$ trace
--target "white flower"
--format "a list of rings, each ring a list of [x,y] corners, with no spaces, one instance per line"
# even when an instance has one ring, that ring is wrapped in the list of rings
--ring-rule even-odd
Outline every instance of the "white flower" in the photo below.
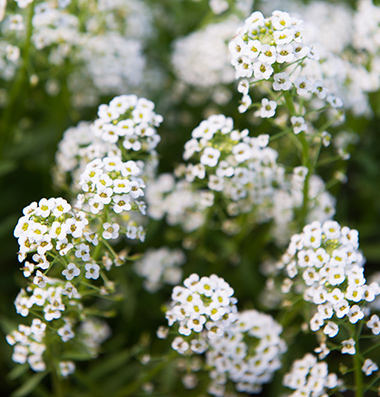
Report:
[[[85,277],[88,279],[98,279],[99,277],[100,266],[96,264],[92,263],[87,263],[85,266],[86,274],[85,272]]]
[[[247,160],[251,157],[251,149],[249,145],[243,142],[236,144],[232,149],[232,152],[237,163],[239,164]]]
[[[291,119],[291,123],[293,127],[293,130],[295,134],[298,134],[303,131],[306,132],[308,129],[308,127],[303,117],[292,116]]]
[[[78,276],[80,273],[80,269],[73,263],[69,263],[66,269],[62,271],[62,275],[64,275],[68,281],[72,280],[73,278]]]
[[[89,260],[90,258],[90,247],[87,245],[82,243],[77,248],[77,252],[76,250],[75,255],[78,259],[82,259],[85,262]]]
[[[218,160],[221,154],[219,150],[211,147],[206,147],[200,159],[201,163],[204,165],[211,166],[209,167],[214,167],[218,164]]]
[[[120,227],[117,223],[111,224],[107,222],[103,224],[103,230],[104,228],[102,235],[104,239],[117,239],[119,235],[119,231]]]
[[[283,45],[278,45],[276,49],[277,55],[276,60],[278,63],[291,62],[295,59],[294,50],[292,45],[290,44],[285,44]]]
[[[347,354],[354,355],[356,352],[355,347],[356,341],[355,343],[354,339],[350,338],[349,340],[345,340],[341,342],[342,346],[341,353],[343,354]]]
[[[268,80],[271,76],[274,70],[272,66],[265,63],[260,62],[256,62],[253,66],[253,69],[255,78],[259,80],[262,79]]]
[[[259,61],[265,64],[270,65],[276,62],[277,55],[275,46],[271,46],[267,44],[263,44],[261,48],[261,52],[259,56]]]
[[[380,320],[378,316],[376,315],[372,315],[370,319],[367,323],[368,328],[370,328],[371,329],[373,334],[376,335],[380,334]]]
[[[297,90],[298,95],[303,96],[307,95],[312,89],[312,84],[310,80],[309,80],[304,76],[300,76],[295,80],[294,84]]]
[[[362,367],[362,371],[364,372],[366,376],[370,376],[373,372],[377,371],[379,368],[375,362],[374,362],[370,359],[366,359]]]
[[[56,198],[55,203],[55,207],[53,210],[53,215],[58,218],[59,217],[63,214],[68,212],[71,210],[71,206],[65,199],[61,198]]]
[[[70,325],[71,324],[66,323],[63,327],[59,328],[57,332],[59,336],[61,336],[62,341],[65,342],[75,337],[75,334],[74,334]]]
[[[252,101],[251,97],[247,94],[245,96],[244,94],[241,100],[241,104],[238,107],[239,114],[240,113],[244,113],[249,107],[252,103]]]
[[[324,86],[323,82],[319,80],[318,80],[316,81],[315,81],[312,87],[312,92],[316,94],[319,99],[323,99],[326,98],[327,94],[327,90]]]
[[[277,107],[277,103],[274,101],[270,101],[266,98],[263,98],[261,102],[260,115],[260,117],[265,118],[269,118],[274,116],[275,115],[275,111]]]
[[[247,79],[244,79],[239,82],[237,90],[244,95],[247,95],[249,91],[249,83]]]
[[[331,338],[332,338],[337,335],[339,331],[339,327],[337,324],[330,321],[329,321],[325,327],[323,331],[323,332]]]
[[[285,72],[281,72],[283,73],[278,73],[274,75],[273,89],[276,91],[284,90],[285,91],[289,90],[292,86],[293,85],[288,74]]]
[[[59,366],[60,372],[63,377],[66,377],[71,374],[74,373],[75,369],[75,365],[74,362],[70,361],[61,361],[60,363],[59,361]]]

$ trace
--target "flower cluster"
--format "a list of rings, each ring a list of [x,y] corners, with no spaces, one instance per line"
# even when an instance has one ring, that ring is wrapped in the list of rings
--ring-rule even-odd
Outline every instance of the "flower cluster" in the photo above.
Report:
[[[28,7],[33,9],[33,17],[31,21],[31,52],[37,66],[36,71],[50,67],[64,75],[70,90],[72,103],[80,107],[95,105],[100,95],[120,94],[132,90],[142,93],[146,87],[146,81],[155,69],[153,65],[147,66],[147,57],[144,51],[145,43],[152,33],[152,17],[149,9],[143,1],[139,0],[111,1],[113,2],[92,0],[74,5],[69,1],[59,1],[47,0]],[[28,33],[27,29],[28,10],[15,10],[8,6],[4,23],[4,44],[17,48]],[[42,73],[33,75],[33,85],[41,84],[49,95],[55,96],[60,92],[62,85],[59,79],[48,77]],[[13,76],[12,64],[8,66],[0,76],[7,80]],[[31,2],[19,1],[19,7],[25,9]],[[66,75],[64,69],[70,61],[70,73]]]
[[[288,64],[300,60],[307,57],[312,58],[315,56],[310,48],[302,43],[301,29],[302,21],[289,15],[288,13],[280,11],[274,11],[271,17],[265,19],[261,12],[257,11],[245,20],[245,24],[243,28],[239,29],[237,34],[230,43],[229,47],[233,57],[232,63],[236,70],[236,78],[245,77],[249,78],[253,75],[256,80],[269,79],[274,72],[274,64]]]
[[[140,178],[141,170],[135,161],[127,159],[133,149],[127,149],[124,143],[118,147],[115,140],[106,138],[112,136],[110,126],[121,129],[126,128],[132,131],[130,135],[139,134],[142,144],[136,150],[150,155],[158,141],[155,127],[162,119],[153,112],[154,106],[152,102],[132,96],[115,97],[111,104],[100,106],[95,144],[88,134],[88,125],[82,125],[84,133],[79,139],[67,170],[75,170],[84,165],[84,169],[77,182],[83,192],[78,196],[74,207],[62,198],[44,198],[26,207],[13,232],[19,243],[19,261],[26,261],[22,269],[25,277],[31,279],[27,289],[22,289],[15,300],[16,312],[25,317],[32,314],[44,319],[40,329],[46,330],[46,323],[54,323],[54,330],[65,344],[72,339],[81,340],[85,352],[91,356],[96,355],[102,335],[106,333],[101,330],[99,338],[90,336],[96,333],[96,327],[86,336],[82,328],[94,321],[91,317],[87,317],[83,304],[84,300],[95,294],[107,295],[114,292],[114,284],[104,275],[104,270],[110,270],[113,265],[120,266],[125,260],[124,253],[116,254],[107,241],[117,239],[121,231],[129,238],[144,241],[145,231],[133,217],[132,211],[137,210],[145,215],[145,205],[141,198],[144,194],[145,182]],[[34,371],[45,371],[45,365],[42,358],[45,347],[41,340],[51,338],[44,335],[36,334],[24,327],[25,340],[18,330],[9,335],[8,342],[15,346],[14,358],[28,362]],[[77,158],[81,142],[87,150],[93,143],[98,147],[101,142],[110,145],[105,149],[93,152],[93,159]],[[71,361],[62,361],[56,365],[65,377],[76,368]],[[116,139],[129,134],[120,132]],[[123,154],[128,161],[122,162]],[[102,132],[103,127],[108,131]]]
[[[274,186],[278,186],[282,183],[284,171],[276,162],[277,152],[267,146],[269,139],[269,135],[261,135],[257,137],[248,137],[248,130],[239,131],[234,128],[232,119],[223,115],[212,115],[192,131],[192,139],[186,143],[183,157],[185,161],[192,159],[183,170],[186,180],[195,184],[200,181],[204,181],[210,191],[214,193],[219,192],[230,205],[229,212],[236,214],[240,212],[248,212],[257,206],[266,205],[273,195]]]
[[[47,257],[47,254],[64,256],[74,249],[79,250],[79,245],[83,245],[82,251],[89,251],[89,243],[93,245],[97,244],[95,235],[93,236],[91,231],[88,227],[89,223],[85,213],[81,211],[74,210],[68,202],[62,198],[42,198],[39,203],[35,202],[24,208],[23,215],[19,220],[14,231],[14,235],[17,239],[20,247],[19,254],[19,260],[23,261],[26,257],[28,253],[35,252],[33,259],[36,263],[38,268],[45,270],[49,268],[50,264]],[[29,274],[33,272],[35,265],[29,265],[33,267],[30,269]],[[82,253],[78,256],[76,257],[83,257]]]
[[[22,324],[18,325],[18,330],[13,331],[11,334],[7,335],[7,342],[15,348],[12,356],[12,360],[20,364],[27,362],[34,371],[38,372],[46,370],[46,365],[43,360],[42,355],[46,349],[46,345],[42,342],[45,336],[46,324],[39,319],[33,319],[31,326],[27,326]]]
[[[230,64],[228,57],[228,49],[225,43],[233,34],[237,27],[237,22],[235,18],[230,18],[217,24],[208,25],[204,31],[197,31],[181,39],[177,39],[174,43],[174,49],[172,57],[172,62],[174,70],[178,77],[186,83],[196,87],[202,88],[215,87],[221,84],[228,84],[234,82],[234,71]],[[198,45],[202,42],[202,46]]]
[[[347,318],[350,323],[355,323],[364,318],[365,314],[362,307],[368,302],[372,302],[380,292],[380,288],[376,281],[367,286],[363,268],[364,258],[359,250],[358,231],[346,227],[342,227],[335,221],[327,221],[322,224],[316,221],[303,228],[303,232],[292,237],[291,242],[279,265],[280,268],[284,268],[288,277],[284,283],[283,290],[288,290],[293,286],[297,293],[302,293],[305,300],[311,302],[317,306],[317,310],[310,322],[311,331],[316,331],[323,327],[323,333],[332,338],[339,333],[339,326],[334,318],[341,319]]]
[[[329,391],[341,387],[341,382],[335,373],[329,373],[328,366],[325,362],[318,362],[316,358],[312,354],[308,353],[301,359],[295,361],[292,366],[290,373],[286,374],[283,380],[284,385],[296,391],[290,395],[293,397],[304,396],[306,397],[313,396],[313,397],[326,396]]]
[[[200,278],[197,274],[193,274],[183,282],[185,287],[175,287],[173,291],[171,309],[167,311],[166,316],[171,327],[175,322],[179,324],[178,332],[183,336],[175,336],[171,347],[179,353],[188,355],[205,353],[205,369],[209,371],[211,380],[208,389],[209,393],[216,396],[226,395],[228,379],[236,383],[236,388],[239,392],[256,393],[261,392],[261,385],[270,381],[275,371],[281,367],[280,357],[286,350],[286,345],[280,337],[283,328],[269,315],[261,313],[255,310],[250,310],[238,313],[235,305],[236,299],[232,298],[233,290],[224,280],[214,275]],[[162,330],[158,330],[159,337],[166,337]]]
[[[133,206],[145,214],[143,203],[139,200],[144,194],[145,183],[142,179],[138,177],[140,170],[134,161],[122,162],[118,156],[113,157],[105,157],[102,159],[96,159],[88,163],[80,179],[79,184],[87,194],[84,196],[89,205],[91,213],[96,214],[103,210],[104,206],[109,205],[115,214],[120,214],[125,211],[131,211]]]
[[[283,328],[269,315],[261,313],[255,310],[248,310],[237,314],[237,319],[220,338],[209,340],[209,349],[206,353],[206,363],[211,369],[212,381],[208,389],[209,393],[218,396],[224,396],[226,391],[226,385],[228,378],[236,383],[236,391],[250,393],[261,393],[262,384],[269,382],[273,376],[273,373],[281,367],[280,357],[286,350],[286,345],[280,337]]]
[[[153,178],[157,164],[157,156],[155,149],[160,140],[156,129],[162,121],[162,117],[154,112],[154,103],[144,98],[139,98],[134,95],[123,95],[114,98],[109,104],[100,105],[98,112],[99,118],[92,124],[83,122],[65,131],[63,139],[59,142],[59,148],[56,155],[56,166],[54,173],[57,185],[61,187],[67,182],[69,172],[72,182],[72,190],[79,190],[79,179],[87,164],[93,160],[105,157],[118,157],[124,161],[134,160],[141,171],[143,178]]]
[[[144,278],[144,285],[145,289],[152,293],[158,291],[162,286],[164,284],[176,285],[181,281],[183,270],[179,267],[185,263],[185,255],[180,249],[171,250],[165,246],[158,249],[150,249],[146,251],[142,259],[136,262],[134,268],[137,274]]]
[[[170,309],[165,313],[170,327],[177,323],[179,327],[178,331],[181,335],[188,336],[192,335],[193,339],[190,346],[186,341],[187,347],[185,350],[183,344],[176,348],[176,343],[173,343],[173,348],[179,352],[182,353],[190,347],[193,352],[201,349],[195,336],[205,331],[207,335],[207,339],[219,338],[227,328],[236,320],[237,304],[236,298],[232,297],[234,290],[222,279],[215,275],[200,278],[197,274],[193,274],[184,280],[184,286],[175,286],[172,293],[172,301]]]
[[[156,129],[161,123],[164,118],[154,112],[154,103],[144,98],[139,98],[134,95],[122,95],[112,99],[108,105],[104,104],[99,106],[98,113],[99,118],[94,122],[92,127],[95,136],[99,137],[105,142],[115,143],[120,143],[120,146],[131,153],[135,152],[150,153],[155,149],[160,140],[160,136],[157,134]]]
[[[208,208],[213,205],[214,199],[213,194],[206,190],[202,190],[194,191],[191,183],[184,180],[176,181],[173,175],[168,173],[164,173],[159,175],[156,180],[151,180],[146,189],[146,198],[148,206],[148,214],[150,218],[157,220],[161,219],[166,216],[166,221],[172,226],[180,224],[186,232],[191,232],[197,229],[203,225],[205,221],[205,213]]]

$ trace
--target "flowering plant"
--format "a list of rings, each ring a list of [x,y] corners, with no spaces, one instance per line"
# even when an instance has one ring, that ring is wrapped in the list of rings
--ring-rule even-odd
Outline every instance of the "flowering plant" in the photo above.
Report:
[[[5,269],[1,319],[2,383],[11,396],[134,396],[141,395],[238,396],[258,394],[268,396],[369,396],[379,393],[380,276],[372,266],[379,261],[376,210],[378,157],[372,139],[378,121],[379,87],[378,69],[380,8],[369,0],[361,0],[354,9],[342,4],[288,2],[284,11],[266,1],[236,0],[185,0],[178,2],[139,0],[17,0],[0,3],[0,105],[1,111],[0,174],[4,175],[3,195],[8,201],[0,231],[13,239],[0,242],[14,263],[17,251],[20,271]],[[368,172],[363,177],[354,165],[364,164]],[[324,37],[324,27],[329,25],[334,37]]]

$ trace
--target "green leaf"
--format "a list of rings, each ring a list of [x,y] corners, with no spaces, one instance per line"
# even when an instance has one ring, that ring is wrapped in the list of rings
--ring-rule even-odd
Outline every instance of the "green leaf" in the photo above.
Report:
[[[0,327],[1,329],[6,335],[10,333],[17,328],[18,324],[13,321],[10,320],[6,317],[0,317]]]
[[[18,378],[24,374],[29,369],[29,365],[28,364],[24,364],[22,365],[18,365],[11,370],[7,376],[9,380],[14,380]]]
[[[94,358],[91,354],[85,351],[77,350],[69,350],[64,353],[62,359],[66,360],[85,361],[90,360]]]
[[[131,357],[131,352],[128,350],[111,356],[106,358],[102,358],[101,362],[92,369],[88,374],[89,377],[93,379],[98,379],[103,377],[125,365]]]
[[[38,373],[32,376],[19,388],[13,393],[12,393],[10,397],[22,397],[30,395],[30,394],[40,383],[43,379],[48,373],[49,372],[45,372],[41,373]]]

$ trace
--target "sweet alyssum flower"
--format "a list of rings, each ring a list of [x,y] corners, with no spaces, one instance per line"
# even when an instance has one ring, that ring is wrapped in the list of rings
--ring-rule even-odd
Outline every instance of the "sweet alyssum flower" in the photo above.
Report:
[[[302,359],[296,360],[293,363],[290,372],[285,375],[283,379],[283,385],[296,391],[290,395],[293,397],[300,396],[312,397],[324,396],[331,390],[338,388],[341,384],[341,382],[335,373],[329,373],[327,364],[322,361],[318,362],[316,358],[308,352]]]
[[[354,324],[363,319],[367,313],[363,309],[364,305],[374,300],[376,296],[380,294],[380,286],[375,282],[367,285],[364,275],[364,259],[359,247],[358,232],[347,227],[342,227],[335,221],[326,221],[322,224],[317,221],[303,227],[303,232],[292,237],[291,242],[279,265],[285,272],[289,278],[290,285],[297,284],[297,293],[301,293],[305,300],[314,304],[316,311],[310,321],[310,327],[313,332],[322,329],[324,334],[330,337],[336,336],[339,331],[339,327],[335,319],[345,319],[350,323]],[[354,344],[347,340],[341,351],[354,355]],[[371,326],[375,323],[368,322]]]

